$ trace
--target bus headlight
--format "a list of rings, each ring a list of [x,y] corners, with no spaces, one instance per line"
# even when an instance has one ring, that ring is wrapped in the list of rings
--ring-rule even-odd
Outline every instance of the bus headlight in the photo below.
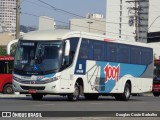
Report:
[[[52,82],[57,80],[61,77],[58,76],[57,77],[49,78],[44,81],[47,83]]]

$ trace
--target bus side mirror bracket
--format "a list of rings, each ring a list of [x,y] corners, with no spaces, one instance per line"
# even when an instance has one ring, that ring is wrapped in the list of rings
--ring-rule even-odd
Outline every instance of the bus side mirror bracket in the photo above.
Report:
[[[70,48],[70,42],[71,41],[67,40],[65,42],[65,56],[69,56]]]
[[[7,54],[10,55],[11,47],[11,45],[18,42],[18,39],[17,39],[10,41],[7,45]]]
[[[66,68],[69,64],[69,60],[70,46],[70,42],[71,41],[67,40],[66,39],[65,44],[64,56],[62,64],[62,69]]]

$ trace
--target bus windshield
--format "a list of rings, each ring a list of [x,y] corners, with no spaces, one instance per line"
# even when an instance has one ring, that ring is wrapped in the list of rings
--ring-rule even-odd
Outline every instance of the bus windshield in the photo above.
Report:
[[[52,73],[59,68],[61,56],[62,50],[62,41],[46,41],[48,42],[42,41],[24,41],[20,40],[18,44],[18,46],[16,52],[14,64],[14,72],[18,72],[20,74],[47,74]]]

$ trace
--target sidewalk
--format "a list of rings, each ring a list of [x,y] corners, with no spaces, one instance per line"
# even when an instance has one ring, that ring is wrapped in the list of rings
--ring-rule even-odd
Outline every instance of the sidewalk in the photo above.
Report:
[[[141,95],[146,96],[153,96],[153,93],[151,92],[146,92],[148,93],[144,93]]]
[[[149,92],[145,93],[141,93],[134,96],[140,97],[143,96],[143,97],[146,96],[153,96],[153,93],[152,92]]]
[[[20,94],[17,92],[13,94],[4,94],[0,93],[0,98],[7,98],[20,97],[26,97],[26,95],[24,94]]]
[[[17,92],[13,94],[4,94],[0,93],[0,98],[9,98],[12,97],[10,98],[17,97],[26,97],[31,96],[29,94],[25,95],[27,94],[20,94]],[[152,92],[147,92],[149,93],[145,93],[137,95],[136,97],[140,97],[149,96],[153,96]]]

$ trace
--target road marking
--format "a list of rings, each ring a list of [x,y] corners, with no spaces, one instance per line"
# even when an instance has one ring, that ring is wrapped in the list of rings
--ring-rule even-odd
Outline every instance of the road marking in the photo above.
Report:
[[[104,104],[102,103],[89,103],[92,104]]]
[[[52,105],[56,105],[54,104],[41,104],[39,105],[31,105],[34,106],[47,106],[50,105],[48,106]]]

